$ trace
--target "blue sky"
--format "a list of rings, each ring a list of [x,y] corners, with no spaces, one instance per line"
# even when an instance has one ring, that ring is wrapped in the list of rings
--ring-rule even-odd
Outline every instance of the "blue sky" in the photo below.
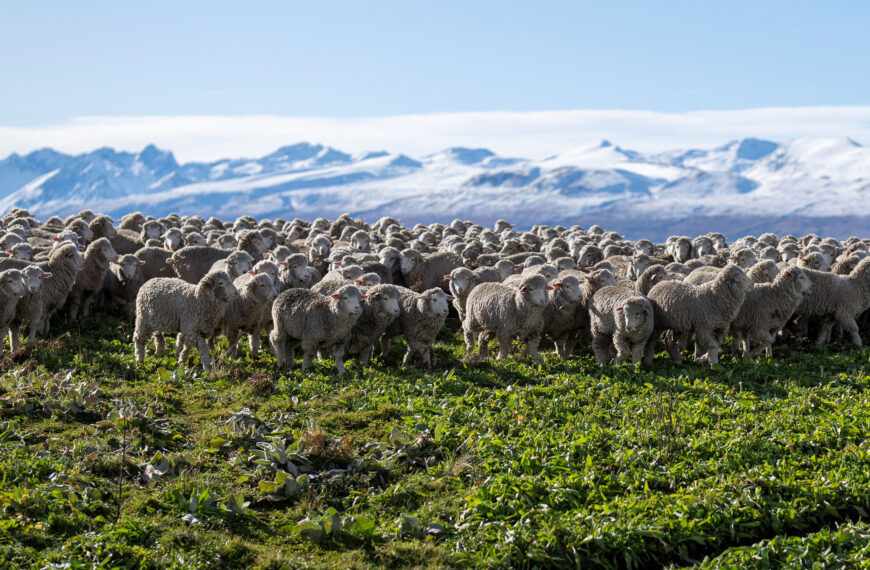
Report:
[[[299,123],[287,123],[287,132],[272,133],[276,139],[318,138],[336,146],[389,146],[390,138],[358,140],[341,130],[340,119],[430,114],[572,110],[633,110],[657,112],[677,117],[686,112],[789,107],[850,106],[863,109],[870,93],[870,74],[865,72],[870,51],[870,2],[731,1],[727,2],[493,2],[489,1],[261,2],[31,2],[0,0],[0,140],[0,153],[48,145],[99,144],[137,145],[149,139],[165,145],[188,144],[176,135],[191,124],[188,118],[252,116],[335,119],[338,131],[297,128]],[[98,117],[101,125],[115,116],[119,131],[132,128],[129,117],[162,116],[165,130],[140,129],[126,138],[91,129],[92,137],[56,137],[57,129],[81,128],[81,117]],[[830,134],[860,138],[867,121],[859,116],[847,127]],[[779,138],[820,132],[799,125]],[[754,136],[777,136],[778,130],[765,130],[763,120]],[[468,126],[471,142],[487,120]],[[610,133],[606,122],[586,138]],[[611,136],[625,135],[624,120]],[[522,146],[506,144],[506,151],[522,150]],[[263,143],[253,133],[247,144]],[[209,126],[207,136],[216,137],[216,127]],[[669,123],[648,128],[667,131]],[[632,143],[631,132],[621,142]]]
[[[169,2],[3,2],[0,6],[0,124],[40,125],[82,115],[263,114],[342,117],[487,110],[622,109],[677,111],[781,106],[866,104],[870,87],[867,58],[870,53],[870,2],[486,2],[195,2]]]

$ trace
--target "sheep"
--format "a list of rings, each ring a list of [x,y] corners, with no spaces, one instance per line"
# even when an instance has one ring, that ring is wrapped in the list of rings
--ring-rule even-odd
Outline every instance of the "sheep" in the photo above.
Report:
[[[311,290],[324,295],[328,295],[334,293],[337,289],[358,279],[364,274],[364,270],[358,265],[348,265],[343,267],[339,267],[332,271],[326,274],[322,280],[311,287]]]
[[[630,288],[607,286],[596,291],[589,303],[590,327],[592,338],[592,346],[596,361],[600,364],[606,364],[611,358],[611,346],[616,348],[616,363],[625,362],[630,356],[632,365],[636,365],[641,359],[648,340],[654,329],[654,315],[653,308],[649,300]]]
[[[738,312],[747,292],[752,287],[752,280],[736,265],[730,264],[712,281],[700,286],[674,281],[667,281],[656,284],[649,292],[648,297],[653,306],[655,330],[647,342],[644,359],[646,364],[652,363],[654,345],[659,331],[668,330],[677,335],[689,335],[694,333],[700,356],[699,360],[714,364],[718,362],[718,349]],[[679,365],[683,360],[674,338],[665,343],[673,361]]]
[[[216,261],[228,258],[231,252],[207,246],[186,246],[173,253],[167,262],[174,270],[176,276],[192,284],[196,284],[205,276]]]
[[[108,236],[112,246],[119,255],[132,254],[146,245],[140,237],[138,231],[129,230],[121,228],[117,230],[114,235]]]
[[[752,250],[744,247],[745,248],[738,248],[729,256],[729,260],[736,264],[736,265],[742,269],[747,269],[753,266],[756,262],[756,255]]]
[[[576,313],[583,298],[580,282],[575,276],[568,276],[560,277],[551,284],[553,288],[543,312],[543,325],[542,334],[553,340],[558,357],[565,361],[570,355],[569,346],[573,348],[572,336],[576,333],[577,327]]]
[[[255,261],[258,261],[262,259],[264,254],[268,252],[269,248],[258,230],[243,231],[239,236],[238,245],[239,249],[248,252]]]
[[[831,264],[828,258],[820,252],[811,252],[801,257],[797,265],[802,268],[806,268],[822,272],[828,272],[831,268]]]
[[[287,257],[283,263],[283,268],[280,275],[280,281],[279,288],[307,288],[311,287],[313,279],[311,269],[308,264],[308,259],[302,254],[292,254]]]
[[[385,332],[388,326],[400,315],[401,311],[399,304],[399,291],[396,286],[389,284],[380,284],[363,290],[364,296],[361,315],[353,326],[345,347],[345,352],[347,356],[359,355],[360,364],[367,364],[371,359],[374,345]]]
[[[268,275],[276,286],[276,291],[278,286],[281,267],[275,262],[268,260],[261,260],[254,265],[253,269],[254,273],[262,273]]]
[[[20,270],[25,287],[24,293],[14,306],[14,315],[9,324],[9,333],[11,349],[16,350],[19,345],[19,332],[22,326],[26,326],[29,341],[33,342],[36,337],[38,328],[41,323],[43,314],[42,291],[42,286],[45,280],[51,278],[53,274],[45,272],[40,266],[30,265]]]
[[[260,335],[266,320],[270,318],[271,304],[278,295],[271,277],[264,273],[256,273],[252,271],[241,275],[232,282],[238,293],[226,307],[223,315],[220,319],[215,330],[215,335],[219,332],[226,337],[229,345],[228,354],[235,359],[237,354],[239,334],[244,332],[248,336],[251,358],[256,359],[260,345]]]
[[[870,307],[870,258],[864,258],[850,274],[844,276],[803,268],[804,272],[813,284],[811,292],[805,297],[794,313],[805,318],[822,318],[822,323],[815,344],[823,344],[829,341],[834,324],[841,326],[844,332],[848,333],[853,344],[859,348],[863,346],[855,319]]]
[[[251,270],[254,262],[250,254],[245,251],[236,250],[231,252],[227,258],[216,261],[209,270],[209,273],[213,272],[226,271],[231,278],[235,279]]]
[[[137,294],[145,281],[142,268],[145,262],[139,259],[134,254],[125,254],[111,264],[110,269],[106,274],[103,285],[104,306],[109,310],[132,316],[135,309]]]
[[[516,290],[503,284],[487,283],[479,285],[470,293],[466,302],[466,315],[462,325],[468,354],[473,352],[476,340],[479,343],[479,356],[486,359],[489,355],[488,344],[493,336],[499,341],[499,360],[507,358],[512,338],[517,337],[525,341],[529,353],[534,361],[539,363],[540,359],[537,349],[543,327],[543,312],[548,300],[546,291],[553,289],[542,275],[533,275],[524,279]]]
[[[439,287],[446,291],[450,288],[443,276],[448,274],[454,269],[462,266],[461,259],[457,255],[450,252],[441,252],[425,255],[413,249],[406,249],[401,252],[401,272],[406,286],[414,291],[421,292],[435,287]]]
[[[4,349],[2,340],[5,338],[16,315],[16,308],[19,301],[24,295],[26,290],[26,285],[25,278],[20,270],[16,269],[8,269],[0,272],[0,356],[2,356]]]
[[[133,336],[136,360],[141,363],[145,361],[146,343],[151,334],[155,336],[155,353],[159,358],[165,349],[164,333],[178,333],[177,352],[179,367],[186,363],[190,347],[195,345],[205,372],[211,372],[211,360],[207,340],[213,333],[224,314],[226,307],[238,295],[230,277],[224,272],[208,273],[195,286],[177,278],[155,278],[142,285],[136,298],[136,316]]]
[[[331,295],[326,296],[307,289],[291,288],[278,295],[272,307],[273,328],[269,336],[270,343],[277,359],[278,368],[293,364],[295,350],[297,346],[301,346],[303,353],[302,371],[310,368],[313,356],[319,351],[329,351],[334,355],[337,372],[342,375],[345,369],[343,362],[344,348],[351,330],[363,311],[359,302],[365,298],[354,285],[345,285]]]
[[[448,302],[453,300],[452,296],[447,295],[441,288],[434,287],[420,293],[407,288],[396,286],[399,293],[400,314],[388,327],[380,339],[381,351],[381,360],[387,360],[391,339],[400,335],[406,339],[407,348],[401,364],[408,367],[415,352],[420,355],[422,365],[428,368],[432,367],[431,346],[438,333],[444,325],[449,311]]]
[[[731,326],[735,346],[742,346],[744,355],[754,357],[763,350],[768,358],[773,356],[772,344],[778,333],[791,318],[798,306],[814,286],[803,270],[791,265],[777,276],[772,283],[757,283],[749,290],[739,311]],[[751,349],[752,342],[757,345],[755,349]]]
[[[170,228],[163,236],[165,248],[173,252],[180,250],[184,247],[184,241],[182,232],[177,228]]]
[[[106,273],[111,262],[118,259],[118,255],[112,247],[108,238],[102,237],[90,243],[85,252],[83,268],[78,273],[76,279],[69,296],[68,319],[72,320],[76,319],[81,309],[82,316],[87,316],[93,299],[102,289]]]
[[[671,280],[671,276],[663,266],[659,265],[654,265],[649,267],[641,274],[636,283],[636,288],[638,292],[645,296],[653,286],[660,282]]]
[[[774,260],[769,259],[765,259],[753,265],[746,273],[754,283],[772,283],[780,272]]]
[[[147,246],[138,250],[134,253],[135,257],[143,262],[142,271],[144,281],[159,277],[175,277],[175,272],[168,262],[173,253],[171,250],[160,247]]]
[[[489,282],[501,283],[503,279],[501,272],[496,267],[480,266],[473,270],[473,285]],[[464,306],[464,300],[463,302],[463,308]]]
[[[460,320],[464,320],[465,308],[465,303],[468,295],[474,286],[479,282],[475,280],[475,273],[465,267],[458,267],[443,277],[449,281],[449,290],[454,299],[453,305],[457,312]]]

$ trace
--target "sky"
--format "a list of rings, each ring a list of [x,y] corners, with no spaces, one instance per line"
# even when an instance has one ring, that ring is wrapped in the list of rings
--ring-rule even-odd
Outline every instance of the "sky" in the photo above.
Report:
[[[202,159],[218,153],[246,156],[299,140],[312,140],[355,151],[380,147],[420,154],[435,145],[501,146],[498,152],[536,157],[559,146],[583,144],[603,138],[638,148],[723,143],[729,137],[848,136],[867,143],[870,74],[865,73],[870,47],[870,3],[854,1],[604,2],[559,1],[319,2],[26,2],[0,1],[0,155],[51,145],[72,152],[104,145],[140,147],[149,142],[172,148],[181,158]],[[740,118],[751,118],[744,131],[725,128]]]

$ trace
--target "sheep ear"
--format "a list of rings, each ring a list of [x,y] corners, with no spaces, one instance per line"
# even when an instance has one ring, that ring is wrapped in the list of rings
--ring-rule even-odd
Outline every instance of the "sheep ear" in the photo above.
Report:
[[[342,262],[341,261],[337,261],[333,263],[336,267],[340,267],[342,266]]]
[[[357,279],[353,282],[358,285],[362,284],[362,281],[359,279]]]
[[[363,301],[367,299],[367,296],[365,295],[361,295],[359,298],[360,301]]]
[[[550,291],[554,289],[553,287],[548,285],[549,286],[545,286],[544,290]]]
[[[279,265],[285,267],[288,265],[287,262],[279,262]]]
[[[616,309],[617,311],[621,312],[623,311],[623,307],[617,307]]]
[[[143,266],[145,265],[145,261],[141,261],[141,260],[138,262],[139,266]]]
[[[55,237],[54,238],[53,236],[52,241],[57,242],[61,241],[60,240],[59,238]]]
[[[453,279],[452,275],[451,275],[447,274],[449,275],[444,275],[444,279],[448,280],[452,280]]]
[[[562,286],[563,285],[559,282],[560,283],[553,283],[553,285],[552,286],[556,288],[561,288]]]
[[[519,289],[519,291],[524,293],[526,292],[528,288],[525,286],[524,286]]]
[[[450,295],[449,294],[446,298],[447,301],[452,301],[456,298]]]
[[[52,273],[51,273],[45,272],[47,273],[43,273],[40,277],[42,279],[47,279],[52,277]]]
[[[330,296],[332,297],[332,298],[336,300],[337,300],[341,297],[337,294],[334,294]]]
[[[12,249],[8,249],[7,248],[6,253],[12,254],[14,253]]]
[[[256,272],[254,270],[250,270],[249,269],[248,274],[252,275],[256,275]]]

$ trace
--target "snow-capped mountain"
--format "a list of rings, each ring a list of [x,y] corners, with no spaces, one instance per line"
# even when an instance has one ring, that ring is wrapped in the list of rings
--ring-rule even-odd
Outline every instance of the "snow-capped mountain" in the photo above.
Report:
[[[717,230],[732,235],[770,231],[801,233],[812,231],[842,237],[867,234],[870,208],[870,151],[849,139],[798,139],[785,144],[748,138],[713,149],[695,149],[644,154],[603,141],[539,160],[498,156],[490,150],[456,147],[418,158],[378,150],[354,156],[326,146],[298,143],[257,159],[225,159],[210,163],[178,164],[172,153],[150,145],[137,154],[104,148],[74,157],[47,149],[0,159],[0,212],[14,206],[25,207],[41,217],[70,214],[85,208],[118,216],[135,209],[158,216],[173,212],[232,218],[244,213],[260,216],[292,218],[330,217],[346,212],[372,220],[390,214],[408,224],[464,218],[488,224],[502,217],[525,227],[538,223],[590,225],[594,223],[631,235],[658,238],[673,233],[691,234]]]

